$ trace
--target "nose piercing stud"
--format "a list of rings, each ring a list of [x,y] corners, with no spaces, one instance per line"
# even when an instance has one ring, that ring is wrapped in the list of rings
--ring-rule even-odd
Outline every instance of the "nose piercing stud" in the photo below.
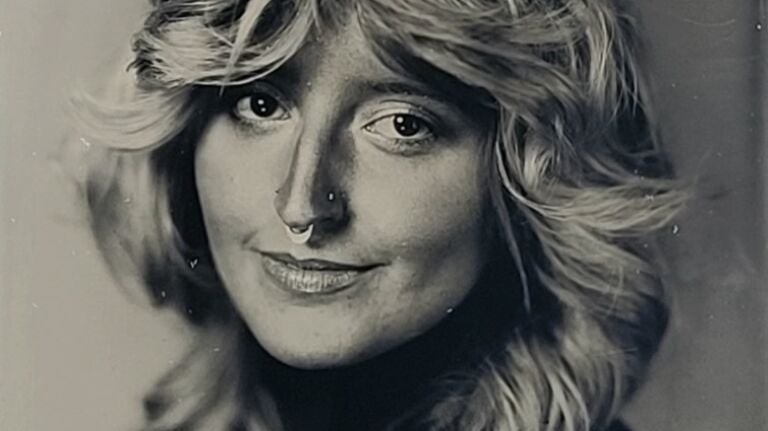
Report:
[[[305,244],[308,242],[312,235],[314,227],[314,224],[309,224],[308,226],[301,228],[294,227],[286,225],[284,226],[288,237],[292,243],[300,245]]]

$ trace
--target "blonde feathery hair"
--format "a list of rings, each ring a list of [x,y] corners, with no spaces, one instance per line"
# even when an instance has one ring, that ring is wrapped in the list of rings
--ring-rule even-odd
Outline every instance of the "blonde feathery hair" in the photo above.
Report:
[[[199,344],[182,363],[161,380],[147,402],[148,430],[210,429],[211,424],[236,418],[257,430],[280,425],[266,394],[250,393],[239,382],[250,373],[237,362],[247,336],[220,286],[208,249],[192,177],[194,146],[206,113],[206,88],[244,84],[272,73],[299,50],[312,32],[350,15],[357,19],[375,53],[390,67],[426,80],[433,73],[443,74],[470,88],[494,117],[494,132],[486,148],[490,195],[510,261],[507,270],[514,275],[510,289],[519,289],[527,318],[504,343],[463,379],[455,380],[419,420],[429,429],[586,431],[605,428],[638,385],[664,333],[667,317],[653,236],[670,222],[684,201],[658,145],[639,68],[633,18],[622,0],[295,0],[276,2],[261,0],[153,0],[153,10],[134,40],[135,60],[118,84],[126,94],[110,103],[80,94],[75,101],[85,139],[96,144],[87,152],[87,175],[83,181],[92,227],[111,268],[127,282],[137,273],[158,305],[173,307],[200,330]],[[256,398],[260,407],[244,413],[238,401],[244,397]],[[210,353],[211,342],[226,353]]]

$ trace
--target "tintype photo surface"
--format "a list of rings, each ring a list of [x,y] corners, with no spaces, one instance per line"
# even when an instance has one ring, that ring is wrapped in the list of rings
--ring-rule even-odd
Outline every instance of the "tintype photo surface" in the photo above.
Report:
[[[3,250],[0,259],[0,430],[293,431],[471,430],[476,431],[768,430],[768,296],[766,292],[766,77],[765,2],[754,0],[649,1],[607,0],[153,0],[10,1],[0,12],[0,179]]]

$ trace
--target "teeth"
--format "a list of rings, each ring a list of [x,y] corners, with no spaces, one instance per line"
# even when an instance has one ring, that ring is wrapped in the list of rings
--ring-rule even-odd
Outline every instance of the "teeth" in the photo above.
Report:
[[[263,259],[265,271],[285,287],[291,290],[306,293],[329,293],[340,289],[347,286],[355,280],[361,273],[361,271],[347,270],[316,270],[302,269],[285,263],[264,255]]]

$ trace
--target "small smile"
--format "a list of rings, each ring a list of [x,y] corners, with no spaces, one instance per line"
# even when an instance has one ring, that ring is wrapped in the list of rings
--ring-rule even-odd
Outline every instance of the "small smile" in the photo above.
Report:
[[[318,259],[309,259],[299,260],[288,254],[270,253],[261,253],[262,259],[262,265],[265,271],[280,287],[293,293],[312,294],[327,294],[334,293],[354,285],[362,276],[380,265],[354,265]]]

